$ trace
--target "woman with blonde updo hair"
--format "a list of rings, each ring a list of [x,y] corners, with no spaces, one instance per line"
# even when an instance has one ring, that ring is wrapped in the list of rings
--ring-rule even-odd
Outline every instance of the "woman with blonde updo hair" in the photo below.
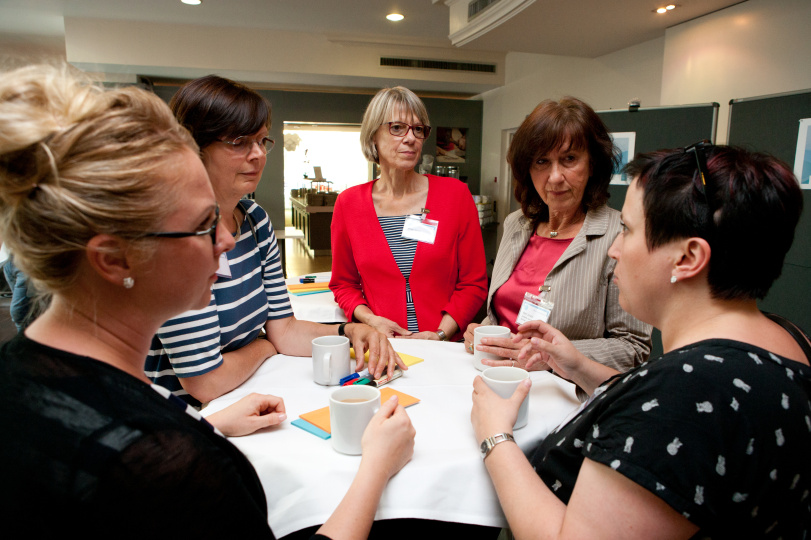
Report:
[[[282,422],[286,416],[282,399],[256,393],[205,419],[164,388],[150,384],[143,369],[151,338],[164,321],[181,312],[207,306],[220,255],[235,245],[232,237],[219,222],[219,208],[195,142],[157,96],[135,88],[106,91],[54,67],[27,67],[0,77],[0,233],[20,269],[52,298],[47,310],[0,350],[0,428],[5,441],[0,452],[0,495],[9,536],[43,537],[72,531],[94,539],[115,530],[127,537],[190,535],[231,536],[235,531],[258,538],[272,538],[263,488],[248,460],[222,436],[241,436]],[[337,518],[328,520],[321,533],[344,529],[357,538],[368,534],[383,485],[411,458],[414,433],[407,415],[395,399],[384,404],[370,424],[364,446],[363,477],[353,484]],[[143,515],[144,505],[162,510]],[[43,502],[47,505],[48,519],[42,519]]]

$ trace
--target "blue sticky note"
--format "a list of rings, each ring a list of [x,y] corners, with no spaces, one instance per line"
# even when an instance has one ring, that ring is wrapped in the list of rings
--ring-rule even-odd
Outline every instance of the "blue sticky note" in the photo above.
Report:
[[[331,434],[315,426],[309,422],[300,418],[292,421],[291,424],[302,429],[323,439],[329,439],[331,436]]]

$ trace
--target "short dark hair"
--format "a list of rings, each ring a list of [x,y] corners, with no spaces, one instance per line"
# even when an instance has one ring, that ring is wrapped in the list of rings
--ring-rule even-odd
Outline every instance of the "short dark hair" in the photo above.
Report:
[[[773,156],[728,146],[709,146],[706,150],[706,197],[702,189],[695,155],[682,149],[656,152],[638,156],[626,166],[625,170],[642,188],[648,250],[652,250],[671,241],[691,237],[701,237],[709,242],[711,250],[708,278],[713,297],[726,300],[764,298],[773,282],[780,276],[785,256],[791,246],[802,209],[802,191],[790,167]]]
[[[209,75],[188,82],[182,86],[172,98],[169,105],[179,123],[189,130],[201,150],[212,143],[223,138],[230,139],[255,133],[263,126],[270,128],[271,120],[271,106],[265,98],[253,90],[242,84],[216,75]]]
[[[588,152],[592,173],[587,183],[582,200],[583,212],[604,205],[609,197],[608,187],[613,172],[619,165],[619,155],[604,123],[590,106],[577,98],[566,96],[559,101],[547,100],[541,102],[523,122],[514,135],[508,151],[507,160],[510,164],[515,182],[514,196],[521,205],[523,213],[535,226],[548,220],[548,208],[535,189],[530,174],[531,165],[542,156],[559,147],[569,138],[572,149],[583,149]]]

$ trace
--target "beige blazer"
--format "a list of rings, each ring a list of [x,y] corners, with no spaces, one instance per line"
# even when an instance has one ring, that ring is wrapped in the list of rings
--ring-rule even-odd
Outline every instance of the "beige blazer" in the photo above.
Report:
[[[619,304],[619,290],[612,280],[616,261],[607,256],[608,249],[621,230],[619,212],[605,205],[587,212],[582,228],[549,273],[544,283],[551,288],[545,297],[555,303],[548,322],[567,336],[581,353],[598,362],[624,372],[648,359],[651,347],[651,326],[641,322],[624,311]],[[504,231],[493,270],[487,303],[487,315],[482,324],[499,324],[492,305],[493,295],[508,279],[534,232],[528,219],[519,210],[506,217]]]

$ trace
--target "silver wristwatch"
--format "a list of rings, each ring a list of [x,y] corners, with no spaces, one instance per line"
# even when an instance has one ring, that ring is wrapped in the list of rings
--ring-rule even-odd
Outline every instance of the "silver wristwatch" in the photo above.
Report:
[[[512,434],[506,433],[499,433],[484,439],[480,446],[480,449],[482,453],[482,458],[485,459],[496,445],[503,442],[508,441],[514,442],[515,440]]]
[[[440,341],[447,341],[447,336],[443,330],[439,329],[435,332],[438,336]]]

